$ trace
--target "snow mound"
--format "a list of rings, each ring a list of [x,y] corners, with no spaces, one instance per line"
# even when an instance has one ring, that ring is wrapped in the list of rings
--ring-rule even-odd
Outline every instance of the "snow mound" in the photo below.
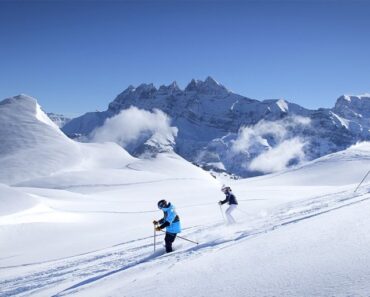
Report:
[[[80,144],[68,138],[48,117],[42,110],[34,98],[24,95],[18,96],[6,99],[0,102],[0,135],[2,140],[0,144],[0,183],[13,184],[27,180],[43,176],[49,176],[61,171],[74,170],[78,170],[82,168],[113,167],[122,166],[133,159],[125,150],[114,144]]]
[[[19,191],[13,188],[11,188],[3,184],[0,184],[0,216],[8,215],[22,211],[29,208],[33,207],[36,203],[35,199],[29,195]]]
[[[37,102],[34,98],[24,95],[20,95],[0,101],[0,133],[2,140],[0,144],[0,162],[2,165],[0,172],[0,182],[11,184],[26,179],[42,175],[48,175],[63,168],[70,166],[77,162],[80,152],[78,146],[71,140],[66,137],[41,109]]]
[[[358,184],[365,175],[370,169],[370,142],[363,142],[352,146],[346,150],[328,155],[302,165],[298,167],[275,174],[254,178],[244,180],[243,183],[250,183],[254,185],[275,185],[310,186],[341,186],[345,185]]]
[[[21,186],[42,188],[65,189],[76,191],[88,192],[92,189],[100,187],[105,190],[110,187],[118,187],[133,186],[141,184],[154,183],[161,184],[171,180],[176,181],[201,180],[207,183],[213,184],[217,182],[209,173],[193,165],[174,153],[162,153],[151,159],[136,159],[132,157],[126,159],[122,155],[122,162],[117,162],[117,156],[113,156],[111,160],[101,157],[92,157],[79,166],[79,169],[74,171],[67,171],[56,173],[51,176],[32,179],[18,183],[17,186]],[[96,148],[90,149],[90,153],[96,154]],[[112,143],[111,142],[112,148],[120,148]],[[124,160],[132,160],[127,165]],[[104,160],[105,167],[99,163]],[[122,168],[121,164],[125,164]],[[120,149],[117,149],[118,154]]]

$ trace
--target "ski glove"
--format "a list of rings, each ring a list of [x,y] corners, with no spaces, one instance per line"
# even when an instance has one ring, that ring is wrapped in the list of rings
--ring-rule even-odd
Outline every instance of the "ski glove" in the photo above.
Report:
[[[222,205],[222,201],[219,201],[218,204],[221,205]]]
[[[155,225],[159,224],[158,223],[158,221],[154,220],[153,223]]]
[[[155,227],[156,232],[157,231],[161,231],[161,227],[160,226],[156,226],[158,227]]]

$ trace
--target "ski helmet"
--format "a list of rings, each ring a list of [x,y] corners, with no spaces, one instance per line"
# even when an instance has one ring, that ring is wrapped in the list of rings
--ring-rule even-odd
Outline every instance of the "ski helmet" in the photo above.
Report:
[[[227,193],[231,191],[231,188],[228,186],[223,185],[221,189],[222,192]]]
[[[159,209],[161,209],[167,206],[167,204],[166,200],[161,199],[163,200],[158,201],[157,205]]]

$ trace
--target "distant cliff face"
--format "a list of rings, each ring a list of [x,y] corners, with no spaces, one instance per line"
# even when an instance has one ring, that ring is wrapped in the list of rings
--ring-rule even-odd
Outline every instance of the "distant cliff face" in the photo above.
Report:
[[[278,170],[305,160],[309,160],[344,149],[361,140],[368,140],[370,136],[370,96],[341,96],[333,109],[309,110],[282,99],[259,101],[233,93],[209,76],[205,81],[193,80],[182,91],[175,82],[167,86],[162,86],[157,89],[153,84],[142,84],[137,87],[130,86],[112,101],[105,112],[88,113],[67,123],[62,130],[68,135],[82,135],[87,136],[95,129],[103,125],[104,121],[133,106],[148,111],[159,109],[168,115],[172,120],[172,126],[179,128],[175,142],[171,142],[175,151],[188,160],[210,170],[224,171],[242,176],[258,175]],[[143,144],[136,145],[133,154],[143,153],[147,147]]]
[[[71,119],[65,116],[60,114],[48,113],[47,112],[47,116],[60,128],[61,128],[71,120]]]

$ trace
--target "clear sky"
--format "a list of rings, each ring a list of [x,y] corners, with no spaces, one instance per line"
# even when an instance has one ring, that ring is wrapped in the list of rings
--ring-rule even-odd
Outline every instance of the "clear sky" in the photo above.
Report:
[[[157,86],[170,83],[175,79],[183,89],[192,78],[205,79],[209,74],[234,92],[256,99],[284,98],[308,108],[332,107],[337,97],[343,94],[353,94],[370,93],[370,1],[207,1],[46,1],[0,1],[0,99],[23,93],[36,97],[46,111],[75,116],[88,111],[105,110],[109,102],[129,85],[152,82]]]

